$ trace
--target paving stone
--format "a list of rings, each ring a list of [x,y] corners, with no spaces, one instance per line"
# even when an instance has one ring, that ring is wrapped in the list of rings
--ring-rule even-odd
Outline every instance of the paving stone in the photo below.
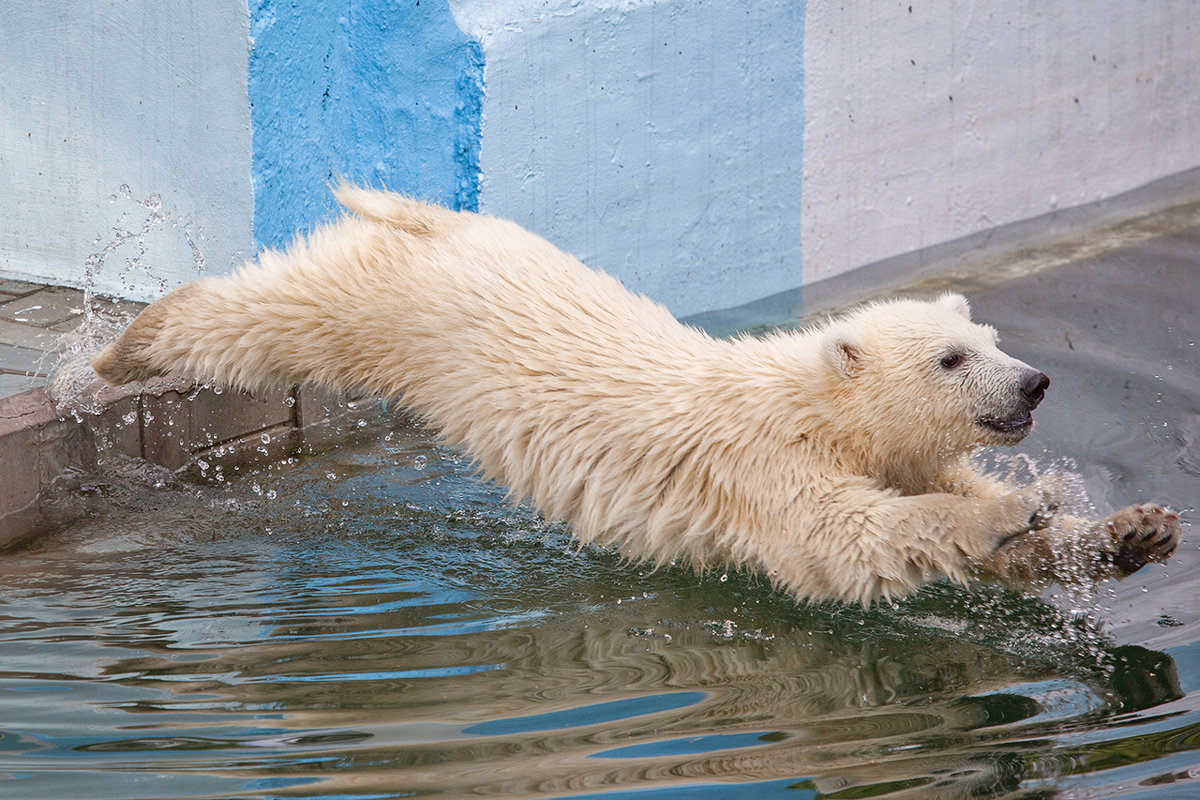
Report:
[[[59,287],[46,287],[26,296],[0,304],[0,319],[4,319],[44,326],[60,323],[81,313],[83,309],[83,293],[78,290]]]
[[[79,329],[82,325],[84,321],[84,314],[78,314],[70,317],[63,320],[46,326],[48,330],[52,331],[58,334],[73,332]]]
[[[22,374],[0,373],[0,398],[5,398],[39,388],[46,384],[46,378],[38,376],[27,376]]]
[[[0,318],[0,343],[8,344],[31,349],[48,350],[52,349],[60,334],[39,326],[24,324]],[[1,361],[0,366],[4,366]]]
[[[145,308],[147,304],[124,299],[115,299],[103,297],[94,297],[93,302],[93,307],[97,313],[104,315],[111,319],[115,318],[130,321],[135,317]]]
[[[0,343],[0,370],[11,373],[17,373],[25,375],[45,375],[55,362],[55,357],[47,355],[44,351]]]
[[[0,278],[0,295],[23,296],[33,293],[45,287],[40,284],[10,279],[6,279]]]

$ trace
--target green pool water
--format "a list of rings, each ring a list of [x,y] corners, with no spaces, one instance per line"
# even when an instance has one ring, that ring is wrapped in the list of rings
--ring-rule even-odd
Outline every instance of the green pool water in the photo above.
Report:
[[[0,555],[0,796],[7,798],[411,797],[800,798],[1200,798],[1200,559],[1191,529],[1174,559],[1082,597],[1056,591],[1030,597],[992,587],[932,586],[893,606],[798,605],[754,575],[639,566],[603,550],[577,548],[566,532],[475,479],[469,464],[398,415],[345,433],[336,449],[205,487],[146,488],[129,481],[99,479],[79,489],[101,498],[86,518],[24,550]],[[1012,281],[964,283],[978,317],[999,327],[1005,349],[1050,374],[1054,384],[1021,451],[1035,464],[1069,463],[1099,511],[1146,500],[1169,503],[1193,519],[1200,495],[1199,232],[1192,230]]]

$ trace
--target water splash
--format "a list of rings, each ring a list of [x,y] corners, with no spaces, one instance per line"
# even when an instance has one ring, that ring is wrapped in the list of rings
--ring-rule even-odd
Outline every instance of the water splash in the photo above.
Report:
[[[140,310],[140,305],[96,295],[97,279],[116,257],[122,258],[117,276],[126,296],[136,294],[139,276],[150,279],[155,297],[160,297],[172,288],[164,278],[155,275],[147,260],[151,235],[158,230],[172,230],[181,236],[192,254],[192,265],[198,276],[207,270],[207,261],[200,246],[204,239],[203,231],[198,226],[168,209],[158,192],[138,200],[126,183],[108,198],[111,204],[123,203],[132,207],[123,211],[111,229],[111,237],[106,241],[99,235],[94,243],[100,247],[84,259],[83,314],[77,328],[59,337],[40,362],[38,370],[49,373],[47,389],[60,413],[97,413],[102,409],[95,389],[88,389],[96,380],[89,361],[101,349],[116,338]]]

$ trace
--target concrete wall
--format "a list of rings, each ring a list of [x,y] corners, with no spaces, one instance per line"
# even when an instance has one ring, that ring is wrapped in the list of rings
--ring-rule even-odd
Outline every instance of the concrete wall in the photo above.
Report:
[[[481,209],[517,220],[592,265],[612,273],[631,288],[665,302],[678,315],[744,302],[801,284],[800,209],[805,105],[803,63],[804,3],[789,0],[743,3],[708,0],[685,2],[508,2],[461,0],[451,3],[461,26],[483,43],[487,94],[483,105]]]
[[[1107,198],[1200,164],[1200,8],[1192,1],[1098,4],[1084,0],[1030,0],[969,6],[949,0],[865,4],[809,0],[805,52],[808,81],[803,230],[807,283],[893,256],[1013,222]]]
[[[479,44],[458,29],[445,0],[398,3],[387,0],[350,0],[338,4],[252,0],[249,89],[254,135],[255,237],[262,245],[285,246],[297,232],[335,214],[329,186],[341,179],[387,187],[463,209],[477,209],[479,189],[480,105],[482,99],[483,62]]]
[[[260,245],[277,246],[334,213],[326,187],[339,177],[383,185],[458,208],[477,209],[515,219],[683,315],[730,306],[924,248],[942,247],[1052,212],[1122,195],[1125,215],[1200,193],[1200,141],[1192,118],[1200,88],[1200,30],[1191,1],[1097,8],[1083,0],[1019,1],[996,9],[970,8],[945,0],[869,4],[776,0],[747,4],[670,0],[350,0],[335,6],[311,0],[190,1],[163,6],[143,0],[29,5],[0,0],[10,25],[0,67],[0,274],[79,284],[98,262],[100,288],[144,299],[192,276],[201,256],[210,272],[225,271]],[[1121,193],[1176,175],[1172,197]],[[157,283],[126,263],[149,264]]]
[[[251,133],[246,91],[248,18],[244,0],[209,0],[177,3],[125,2],[30,3],[0,0],[5,42],[0,49],[0,274],[81,285],[88,260],[99,268],[95,283],[108,292],[142,297],[195,277],[200,255],[211,271],[223,270],[252,248]]]

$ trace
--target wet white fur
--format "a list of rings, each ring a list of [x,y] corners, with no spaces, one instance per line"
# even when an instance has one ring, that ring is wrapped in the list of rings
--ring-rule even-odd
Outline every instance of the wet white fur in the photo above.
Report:
[[[860,601],[905,591],[940,574],[961,580],[972,571],[1036,573],[1022,557],[992,552],[1007,537],[1027,531],[1045,499],[1040,491],[1011,489],[973,472],[964,454],[993,437],[975,420],[1011,401],[1023,365],[997,349],[993,330],[970,322],[965,299],[951,294],[931,302],[900,300],[872,305],[818,327],[756,339],[718,340],[679,323],[660,305],[637,295],[511,222],[421,204],[395,195],[344,187],[337,198],[354,213],[298,242],[286,253],[268,252],[232,277],[200,279],[154,304],[94,364],[104,378],[116,382],[175,372],[249,388],[284,382],[313,382],[336,388],[360,387],[401,401],[476,461],[484,473],[551,517],[567,520],[580,540],[614,545],[633,558],[749,565],[803,597]],[[940,356],[952,348],[968,358],[955,372],[940,367]],[[1044,540],[1025,548],[1044,554]]]

